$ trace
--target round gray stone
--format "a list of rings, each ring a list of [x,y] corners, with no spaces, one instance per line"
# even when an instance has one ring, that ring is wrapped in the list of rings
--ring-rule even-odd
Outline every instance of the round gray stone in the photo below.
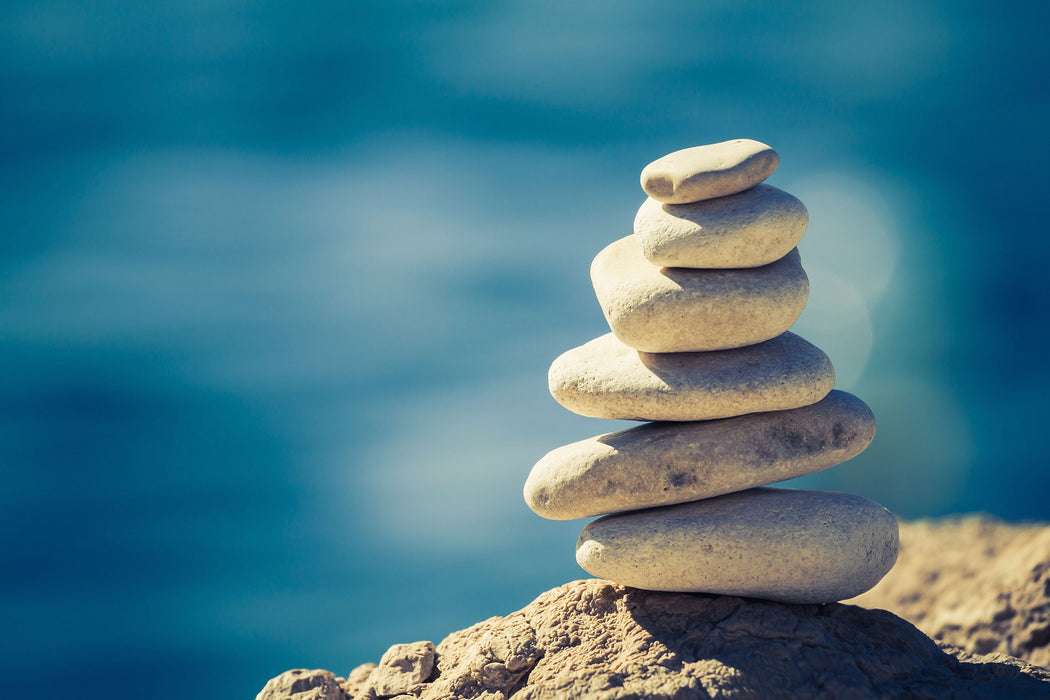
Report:
[[[795,322],[805,307],[809,291],[809,283],[796,248],[772,264],[748,269],[716,269],[660,268],[650,263],[642,254],[638,238],[633,235],[614,242],[601,251],[593,261],[590,272],[597,299],[614,334],[627,345],[637,350],[656,353],[706,351],[736,348],[761,342],[781,334]]]
[[[852,494],[822,491],[780,489],[763,487],[694,502],[635,512],[605,516],[585,526],[577,545],[577,562],[590,574],[628,586],[650,590],[724,594],[793,603],[828,603],[852,597],[872,588],[892,567],[897,558],[899,546],[896,518],[879,504]]]
[[[616,419],[668,421],[693,421],[796,408],[817,402],[830,392],[834,384],[834,369],[826,354],[797,335],[788,332],[762,343],[730,350],[688,353],[645,353],[629,348],[610,333],[564,353],[553,362],[549,372],[549,386],[552,396],[567,409],[585,416]]]
[[[779,163],[779,155],[767,145],[748,139],[738,139],[730,141],[679,150],[662,157],[646,166],[641,173],[641,187],[651,197],[664,203],[681,204],[734,194],[759,184],[775,171]]]
[[[797,477],[837,465],[859,454],[869,445],[875,433],[875,417],[864,402],[847,392],[833,391],[820,401],[805,407],[699,422],[657,422],[584,440],[552,450],[534,466],[524,486],[525,500],[533,511],[546,518],[564,520],[698,500]]]
[[[736,194],[688,204],[666,204],[649,197],[641,206],[634,221],[634,230],[644,255],[651,263],[660,266],[700,268],[745,268],[765,265],[781,258],[799,243],[807,227],[808,213],[802,202],[790,194],[765,183]]]

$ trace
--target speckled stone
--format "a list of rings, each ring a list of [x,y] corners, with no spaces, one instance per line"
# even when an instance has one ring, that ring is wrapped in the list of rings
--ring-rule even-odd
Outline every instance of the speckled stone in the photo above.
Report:
[[[775,171],[779,163],[779,155],[767,145],[748,139],[738,139],[719,143],[678,150],[662,157],[646,166],[641,173],[641,187],[650,197],[665,203],[682,204],[734,194],[759,184]]]
[[[765,265],[781,258],[799,243],[807,227],[808,213],[801,201],[785,192],[765,183],[736,194],[689,204],[665,204],[649,197],[641,206],[634,221],[634,230],[644,255],[654,265],[676,267],[705,268],[747,268]]]
[[[834,367],[823,352],[797,335],[788,332],[768,341],[734,350],[688,353],[644,353],[629,348],[610,333],[564,353],[555,360],[549,371],[549,387],[554,398],[566,408],[581,415],[612,419],[690,421],[729,417],[749,413],[797,408],[817,402],[830,392],[834,384]]]
[[[825,603],[846,599],[870,589],[890,570],[897,558],[899,545],[897,521],[884,507],[860,496],[835,492],[768,488],[762,487],[704,500],[629,513],[605,516],[585,526],[577,545],[577,563],[591,574],[627,586],[650,590],[710,593],[759,598],[790,603]]]
[[[809,283],[796,248],[778,261],[761,267],[739,270],[671,268],[659,268],[645,259],[635,235],[614,242],[599,253],[593,261],[590,273],[596,296],[613,333],[625,344],[637,350],[656,353],[706,351],[735,348],[762,342],[785,332],[800,315],[808,299]]]
[[[859,454],[869,445],[875,434],[875,418],[865,402],[843,391],[833,391],[820,401],[805,407],[699,422],[657,422],[584,440],[552,450],[533,467],[524,487],[525,500],[533,511],[546,518],[564,520],[698,500],[797,477],[837,465]]]

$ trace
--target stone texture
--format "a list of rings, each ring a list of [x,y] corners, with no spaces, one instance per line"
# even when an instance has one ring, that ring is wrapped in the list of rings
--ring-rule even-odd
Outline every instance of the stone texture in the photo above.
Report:
[[[373,663],[364,663],[352,669],[345,680],[341,685],[343,690],[347,697],[353,697],[364,692],[368,686],[368,682],[377,664]]]
[[[377,696],[384,697],[408,693],[430,676],[434,666],[435,651],[432,643],[427,641],[408,644],[396,644],[389,648],[382,657],[378,666],[371,672],[367,685],[374,688]]]
[[[973,516],[943,520],[923,520],[901,525],[901,555],[898,564],[877,587],[852,601],[861,606],[886,608],[907,619],[935,639],[978,653],[998,652],[1016,656],[1050,668],[1050,524],[1008,524],[986,517]]]
[[[625,344],[637,350],[656,353],[720,350],[755,344],[779,335],[788,329],[802,312],[808,298],[809,282],[796,249],[769,265],[750,269],[714,270],[657,267],[644,258],[637,237],[632,235],[614,242],[597,255],[591,266],[591,277],[598,301],[613,333]]]
[[[641,173],[641,188],[652,198],[666,203],[683,204],[734,194],[759,184],[775,171],[779,163],[779,155],[767,145],[748,139],[737,140],[679,150],[662,157],[646,166]]]
[[[889,613],[845,605],[789,605],[723,596],[650,592],[618,586],[605,581],[587,580],[567,584],[544,593],[523,609],[503,617],[494,617],[449,636],[437,646],[436,677],[418,689],[420,699],[611,700],[725,698],[1026,698],[1050,697],[1050,672],[1005,656],[975,657],[950,647],[939,647],[910,624]],[[375,700],[370,691],[347,695],[347,700]]]
[[[293,669],[285,672],[270,680],[257,695],[256,700],[344,700],[346,696],[341,685],[342,679],[336,678],[331,672],[324,670]]]
[[[616,419],[690,421],[729,417],[748,413],[796,408],[817,402],[830,392],[834,384],[834,370],[825,353],[798,336],[788,332],[766,342],[738,349],[711,352],[656,354],[638,352],[626,346],[610,333],[564,353],[554,361],[549,372],[549,386],[553,397],[567,409],[585,416]]]
[[[802,202],[788,193],[765,183],[736,194],[688,204],[666,204],[649,197],[641,206],[634,221],[634,230],[645,258],[657,266],[699,268],[747,268],[765,265],[782,258],[797,245],[806,230],[809,215]]]
[[[423,684],[433,677],[436,657],[434,645],[427,640],[408,644],[394,644],[382,656],[378,665],[371,663],[359,665],[350,672],[346,680],[340,679],[342,691],[347,698],[360,698],[371,700],[382,698],[416,698]]]
[[[551,451],[535,465],[523,488],[526,502],[538,515],[553,519],[571,519],[698,500],[797,477],[837,465],[859,454],[870,444],[875,432],[875,418],[865,403],[853,395],[834,390],[819,402],[805,407],[708,421],[651,423],[567,445]]]
[[[824,603],[845,599],[871,589],[895,563],[898,551],[898,528],[894,517],[884,507],[860,496],[836,492],[762,487],[690,503],[605,516],[586,525],[577,544],[577,561],[588,573],[629,586],[651,590],[717,593],[796,603]]]
[[[540,647],[538,633],[542,634],[545,630],[538,630],[523,612],[519,612],[502,619],[493,618],[465,630],[451,634],[438,646],[438,678],[424,689],[420,697],[441,700],[448,698],[475,698],[494,700],[508,697],[522,688],[544,654],[544,649]],[[527,693],[516,697],[529,697]]]

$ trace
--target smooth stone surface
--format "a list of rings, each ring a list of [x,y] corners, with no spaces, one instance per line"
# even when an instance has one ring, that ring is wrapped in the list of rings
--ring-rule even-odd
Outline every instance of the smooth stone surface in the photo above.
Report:
[[[747,268],[765,265],[781,258],[799,243],[808,225],[808,212],[802,202],[786,192],[765,183],[736,194],[689,204],[666,204],[649,197],[641,206],[634,221],[634,230],[644,255],[653,265],[661,266],[699,268]]]
[[[870,589],[891,569],[897,558],[899,546],[897,523],[893,515],[879,504],[856,495],[837,492],[767,488],[763,487],[700,501],[630,513],[605,516],[586,525],[577,544],[577,563],[591,574],[627,586],[652,590],[724,594],[794,603],[828,603],[848,598]]]
[[[590,274],[598,301],[613,333],[625,344],[637,350],[656,353],[720,350],[755,344],[779,335],[792,325],[804,309],[809,294],[809,283],[796,248],[778,261],[762,267],[736,270],[673,268],[659,268],[643,257],[637,236],[631,235],[609,245],[597,255],[592,264]]]
[[[555,449],[542,458],[531,471],[524,488],[525,500],[533,511],[546,518],[564,520],[699,500],[813,473],[841,463],[859,454],[869,445],[875,433],[875,418],[868,406],[858,398],[843,391],[832,391],[826,398],[810,406],[709,421],[674,423],[653,423],[581,441]]]
[[[797,335],[788,332],[766,342],[732,350],[691,353],[650,354],[631,349],[610,333],[564,353],[554,361],[549,371],[549,388],[554,398],[567,409],[585,416],[616,419],[665,421],[693,421],[796,408],[814,403],[825,397],[833,388],[835,375],[831,362],[823,352]]]
[[[779,163],[779,155],[769,146],[750,139],[738,139],[719,143],[689,148],[673,152],[654,161],[645,167],[641,174],[641,188],[652,198],[666,203],[683,204],[737,193],[759,184],[775,171]]]

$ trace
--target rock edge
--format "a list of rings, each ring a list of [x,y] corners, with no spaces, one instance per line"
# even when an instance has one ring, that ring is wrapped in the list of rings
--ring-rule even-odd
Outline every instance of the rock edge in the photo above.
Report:
[[[546,592],[520,611],[489,619],[446,637],[435,649],[431,674],[396,697],[400,700],[438,698],[544,700],[551,699],[627,700],[634,698],[752,697],[775,698],[914,698],[918,697],[1031,698],[1050,697],[1050,671],[1004,655],[978,656],[933,642],[909,623],[888,612],[847,605],[791,605],[733,597],[644,591],[594,579],[572,582]],[[324,671],[290,671],[270,681],[256,700],[379,700],[375,679],[382,665],[359,665],[344,680]]]

